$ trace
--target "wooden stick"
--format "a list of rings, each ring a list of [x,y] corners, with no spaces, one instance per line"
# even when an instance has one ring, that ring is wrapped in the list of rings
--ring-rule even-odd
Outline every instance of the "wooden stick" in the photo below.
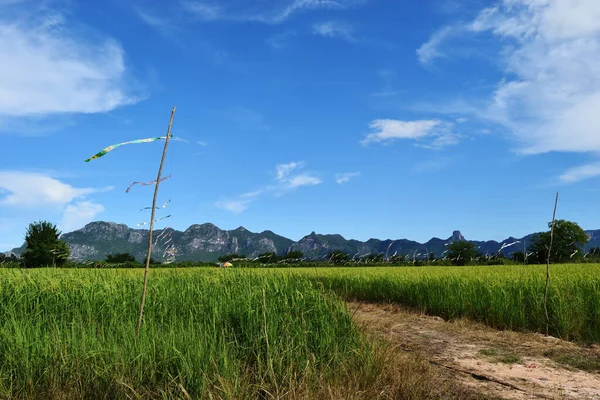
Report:
[[[553,216],[551,226],[550,238],[550,242],[548,250],[548,254],[546,262],[546,279],[544,301],[544,306],[546,317],[546,336],[550,335],[549,334],[549,316],[547,306],[547,299],[549,283],[549,268],[553,238],[553,234],[555,219],[556,211],[558,200],[559,195],[557,191],[555,202]]]
[[[166,139],[158,172],[153,198],[149,232],[148,248],[144,276],[143,290],[136,333],[136,342],[139,337],[142,321],[145,302],[149,269],[152,247],[152,236],[155,216],[156,202],[163,167],[169,141],[171,129],[176,109],[176,107],[173,107],[167,132]]]

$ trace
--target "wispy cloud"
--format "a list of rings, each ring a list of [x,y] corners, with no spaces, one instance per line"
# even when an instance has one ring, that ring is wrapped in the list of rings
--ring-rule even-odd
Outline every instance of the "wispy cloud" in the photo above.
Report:
[[[420,147],[436,149],[455,144],[459,142],[459,136],[451,131],[453,124],[437,120],[425,120],[407,121],[387,119],[379,119],[371,122],[369,126],[374,132],[368,134],[360,143],[366,145],[372,143],[381,143],[388,144],[399,139],[409,139],[418,141],[424,139],[430,139],[426,142],[421,142],[417,144]]]
[[[289,162],[291,163],[284,164],[280,164],[276,165],[276,179],[279,180],[283,180],[295,169],[299,167],[303,167],[301,162]]]
[[[43,116],[70,113],[93,113],[109,111],[118,107],[139,101],[140,97],[132,94],[125,78],[128,73],[125,63],[124,51],[117,42],[109,38],[91,39],[70,29],[64,16],[59,13],[41,15],[30,15],[25,19],[0,19],[0,63],[2,71],[0,75],[0,117],[14,118],[28,116]]]
[[[145,23],[157,29],[168,31],[171,31],[173,26],[169,21],[161,17],[158,17],[152,14],[148,11],[142,9],[138,7],[134,7],[134,11],[141,20]]]
[[[356,42],[357,40],[353,34],[353,30],[352,26],[348,24],[335,21],[329,21],[317,23],[313,25],[312,34],[332,38],[339,38],[349,42]]]
[[[397,74],[393,70],[385,68],[380,68],[382,69],[377,70],[377,74],[383,82],[383,88],[379,91],[371,95],[381,97],[387,97],[396,95],[402,92],[398,90],[394,90],[393,83],[395,79]]]
[[[573,183],[587,179],[595,177],[600,175],[600,162],[595,162],[569,169],[559,176],[559,180],[564,183]]]
[[[203,141],[199,141],[201,140],[197,141],[197,144],[203,147],[207,146],[208,144],[207,142]]]
[[[205,21],[212,21],[220,18],[224,16],[223,11],[220,7],[212,4],[196,1],[185,1],[181,3],[185,10],[190,12],[194,14],[199,18]]]
[[[600,65],[597,61],[600,57],[600,1],[571,1],[502,0],[494,6],[481,10],[475,19],[461,27],[462,31],[471,34],[490,33],[493,41],[503,47],[498,54],[499,62],[508,78],[503,79],[491,93],[485,106],[478,106],[477,115],[506,129],[519,143],[518,151],[524,154],[535,154],[556,151],[581,152],[600,152],[600,139],[596,127],[600,125]],[[433,45],[425,47],[419,56],[425,61],[434,59],[440,54],[439,45],[448,35],[452,28],[444,28],[432,40]]]
[[[454,162],[454,158],[447,157],[446,158],[442,158],[431,160],[426,161],[415,164],[411,169],[414,172],[420,173],[431,172],[439,171],[444,169]]]
[[[241,195],[234,199],[222,200],[217,202],[216,205],[217,207],[233,213],[238,214],[246,210],[251,202],[255,201],[262,192],[262,190],[257,191],[245,193]]]
[[[203,21],[226,20],[237,22],[258,22],[268,24],[278,24],[284,22],[296,14],[313,10],[341,10],[358,6],[364,4],[367,0],[291,0],[276,2],[252,2],[231,0],[220,2],[218,6],[214,3],[195,1],[185,1],[180,3],[186,11],[195,15]]]
[[[280,164],[276,166],[276,178],[278,185],[269,188],[279,192],[297,188],[303,186],[313,186],[322,183],[322,180],[315,175],[308,173],[293,174],[292,172],[297,169],[305,167],[303,162],[293,162],[286,164]]]
[[[249,204],[259,199],[262,194],[271,194],[279,197],[291,191],[304,186],[314,186],[323,182],[318,176],[311,173],[293,173],[298,169],[302,169],[305,163],[301,162],[292,162],[285,164],[278,164],[275,168],[275,183],[267,185],[255,191],[245,193],[236,197],[217,201],[215,204],[217,207],[236,214],[244,211],[248,208]]]
[[[174,136],[169,140],[174,141],[186,143],[190,143],[189,140],[182,138],[178,136]]]
[[[442,43],[456,31],[456,28],[450,27],[449,26],[441,29],[433,34],[428,41],[419,47],[416,52],[418,56],[419,60],[421,64],[430,64],[433,60],[446,56],[439,48]]]
[[[287,47],[292,37],[296,36],[297,32],[294,30],[287,30],[277,34],[270,37],[265,40],[267,44],[274,49],[283,49]]]
[[[352,179],[361,175],[357,172],[353,172],[351,173],[341,173],[335,174],[335,178],[337,183],[341,185],[348,182]]]

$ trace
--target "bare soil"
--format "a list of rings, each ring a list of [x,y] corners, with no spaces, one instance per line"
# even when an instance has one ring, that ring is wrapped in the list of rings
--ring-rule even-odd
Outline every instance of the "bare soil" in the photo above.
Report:
[[[538,334],[496,330],[468,320],[446,321],[440,318],[410,311],[400,306],[363,303],[348,303],[349,310],[355,320],[367,334],[376,336],[407,352],[421,354],[448,379],[468,389],[480,393],[482,398],[519,399],[600,399],[600,346],[585,346]]]

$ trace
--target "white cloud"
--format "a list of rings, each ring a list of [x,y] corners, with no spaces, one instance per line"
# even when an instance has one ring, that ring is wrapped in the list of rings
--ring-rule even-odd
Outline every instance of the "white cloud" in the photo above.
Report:
[[[225,200],[219,201],[215,204],[217,207],[233,213],[238,214],[246,210],[248,206],[247,205],[252,201],[250,200],[236,199],[238,200]]]
[[[277,34],[270,37],[266,39],[266,43],[270,46],[275,49],[282,49],[287,47],[289,42],[291,38],[297,34],[297,32],[293,30],[287,30]]]
[[[290,18],[291,16],[300,12],[320,9],[329,10],[340,10],[358,6],[366,2],[366,0],[291,0],[276,2],[249,2],[245,0],[232,0],[219,2],[219,6],[210,3],[197,1],[186,1],[181,3],[185,11],[196,15],[204,21],[227,20],[241,22],[257,22],[269,24],[276,24],[284,22]]]
[[[287,182],[287,187],[292,189],[303,186],[313,186],[322,183],[322,181],[320,178],[306,174],[301,174],[289,178]]]
[[[279,197],[293,190],[303,186],[313,186],[322,183],[322,180],[316,176],[308,173],[292,174],[293,171],[304,166],[304,162],[292,162],[285,164],[278,164],[275,168],[275,178],[276,184],[272,185],[268,185],[256,191],[248,192],[236,197],[218,201],[215,204],[217,207],[231,212],[237,214],[245,211],[250,203],[256,201],[263,193],[271,194]]]
[[[421,64],[428,64],[437,58],[446,57],[439,49],[439,47],[443,41],[445,41],[450,35],[454,33],[454,28],[449,27],[445,27],[440,30],[436,32],[432,35],[428,41],[419,47],[416,52],[418,56],[419,60]]]
[[[207,146],[208,144],[206,142],[202,141],[197,141],[197,144],[203,147]]]
[[[186,143],[190,143],[189,140],[176,136],[175,136],[170,139],[172,141],[174,141]]]
[[[279,181],[284,180],[294,169],[298,167],[302,167],[302,163],[298,162],[291,162],[287,164],[280,164],[276,165],[276,176]]]
[[[138,7],[134,7],[135,12],[142,21],[151,26],[158,29],[167,30],[171,29],[172,25],[165,20],[156,16],[152,15]]]
[[[591,178],[595,177],[600,175],[600,162],[596,162],[584,165],[583,165],[569,169],[559,176],[559,180],[564,183],[572,183]]]
[[[321,179],[313,175],[304,173],[305,174],[291,175],[291,174],[295,169],[304,167],[304,162],[291,162],[287,164],[280,164],[276,166],[276,178],[279,183],[274,189],[278,191],[292,189],[302,186],[313,186],[322,183]]]
[[[435,120],[401,121],[402,120],[381,119],[372,121],[369,126],[376,132],[368,134],[362,142],[364,144],[371,142],[379,142],[396,139],[416,139],[430,135],[433,129],[441,124],[441,121]]]
[[[196,1],[186,1],[182,3],[184,9],[194,14],[200,18],[205,21],[212,21],[217,19],[222,16],[222,11],[220,7],[213,5]]]
[[[88,201],[78,201],[73,204],[69,204],[64,211],[61,222],[58,226],[63,232],[70,232],[79,229],[92,221],[96,215],[104,211],[104,206]]]
[[[62,16],[57,13],[39,18],[31,15],[26,19],[0,19],[0,117],[11,117],[34,116],[64,113],[92,113],[109,111],[123,105],[134,103],[139,100],[130,94],[125,81],[126,69],[124,59],[124,51],[116,41],[107,38],[95,39],[87,38],[82,32],[71,30]]]
[[[451,132],[446,132],[440,134],[433,139],[430,143],[426,144],[416,144],[416,146],[424,148],[433,149],[435,150],[444,148],[444,147],[458,144],[460,141],[460,135],[455,134]]]
[[[597,131],[600,121],[600,28],[600,0],[502,0],[497,6],[483,9],[474,20],[463,28],[473,34],[490,33],[503,47],[499,55],[506,78],[498,83],[485,109],[481,110],[480,116],[505,128],[519,143],[518,151],[526,155],[556,151],[579,152],[600,152],[600,136]]]
[[[235,214],[239,214],[247,209],[249,204],[257,199],[264,191],[263,189],[251,192],[245,193],[241,195],[234,199],[221,200],[215,203],[217,207],[231,212]]]
[[[424,120],[408,121],[385,119],[379,119],[371,122],[369,127],[375,131],[366,136],[360,143],[366,145],[372,142],[379,143],[388,143],[398,139],[408,139],[419,140],[427,138],[432,140],[429,142],[417,144],[420,147],[438,149],[445,146],[458,144],[460,136],[451,132],[452,124],[436,120]]]
[[[343,23],[332,21],[318,23],[313,25],[313,34],[325,37],[336,38],[340,38],[349,42],[356,42],[356,39],[353,35],[353,30],[351,26]]]
[[[359,176],[361,174],[357,172],[353,172],[351,173],[339,173],[335,175],[336,182],[341,185],[342,184],[348,182],[352,179]]]
[[[0,171],[0,190],[8,193],[0,198],[0,205],[5,206],[33,207],[56,206],[64,206],[75,199],[80,198],[92,193],[112,189],[76,188],[43,174],[15,171]]]

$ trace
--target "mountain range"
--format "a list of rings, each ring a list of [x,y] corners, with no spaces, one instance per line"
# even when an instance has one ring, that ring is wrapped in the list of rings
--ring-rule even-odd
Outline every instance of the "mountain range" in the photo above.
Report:
[[[232,230],[223,230],[210,223],[190,225],[184,232],[168,228],[164,233],[162,229],[153,231],[154,239],[162,234],[153,249],[153,259],[162,260],[167,243],[170,239],[176,247],[176,261],[215,261],[222,255],[235,253],[251,257],[255,257],[262,253],[273,252],[282,255],[295,250],[302,251],[307,258],[325,258],[328,252],[338,249],[352,256],[381,253],[385,255],[404,254],[420,258],[431,252],[440,257],[450,242],[466,240],[459,230],[454,231],[447,239],[433,238],[425,243],[421,243],[406,239],[390,240],[369,239],[365,242],[345,238],[338,234],[317,234],[313,232],[296,242],[267,230],[260,233],[251,232],[243,227]],[[104,260],[107,255],[117,253],[130,253],[140,261],[144,259],[147,249],[149,231],[144,229],[133,229],[123,224],[99,221],[90,223],[78,230],[60,236],[71,248],[71,259],[75,261],[94,260]],[[510,237],[500,242],[494,241],[472,241],[482,253],[492,254],[501,250],[506,256],[515,251],[522,251],[531,241],[531,234],[521,238]],[[600,246],[600,230],[585,231],[590,238],[584,249]],[[4,254],[13,253],[18,256],[26,249],[24,245]],[[508,247],[502,247],[517,241],[521,242]]]

